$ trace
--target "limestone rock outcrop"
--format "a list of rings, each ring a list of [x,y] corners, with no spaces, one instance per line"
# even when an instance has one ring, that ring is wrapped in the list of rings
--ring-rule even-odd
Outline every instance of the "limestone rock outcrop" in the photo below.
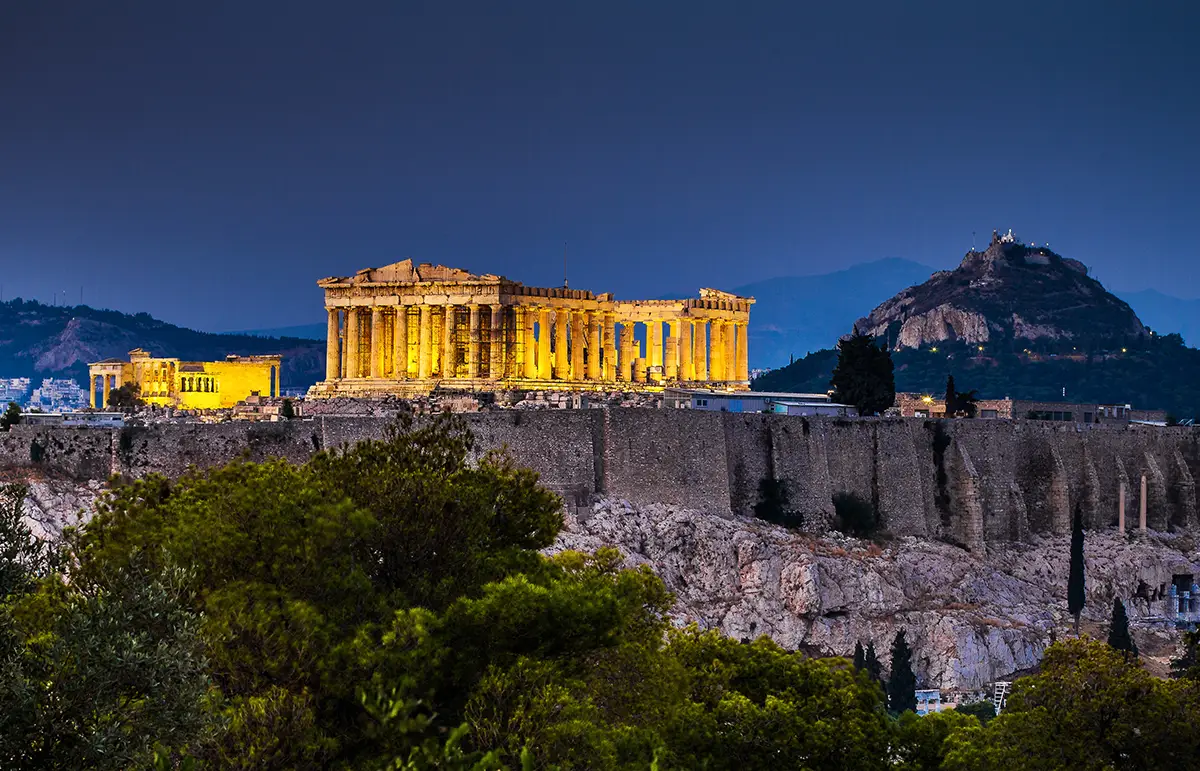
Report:
[[[602,498],[568,515],[567,527],[551,550],[592,550],[609,544],[623,550],[630,564],[648,564],[678,597],[674,614],[679,623],[694,622],[740,639],[768,635],[784,646],[826,655],[850,655],[857,641],[872,641],[884,658],[897,629],[905,628],[916,653],[914,663],[920,683],[949,689],[971,689],[1037,666],[1054,628],[1062,635],[1069,623],[1065,596],[1069,557],[1069,536],[1044,537],[1027,544],[990,545],[985,557],[946,543],[907,537],[879,545],[834,534],[820,537],[789,531],[753,519],[722,516],[663,505],[636,506],[620,500]],[[1161,614],[1161,603],[1149,601],[1152,593],[1169,584],[1174,573],[1200,572],[1200,559],[1188,541],[1164,535],[1136,537],[1107,532],[1089,533],[1086,544],[1088,603],[1084,618],[1106,625],[1113,597],[1147,596],[1129,601],[1129,613],[1144,635],[1174,635],[1149,628],[1147,618]]]

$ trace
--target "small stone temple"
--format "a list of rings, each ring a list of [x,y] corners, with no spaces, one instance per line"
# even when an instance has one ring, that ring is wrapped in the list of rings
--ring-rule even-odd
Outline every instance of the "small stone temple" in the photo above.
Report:
[[[669,385],[702,384],[706,387],[739,390],[748,389],[747,330],[752,299],[712,289],[701,289],[696,299],[625,301],[579,289],[530,287],[494,274],[475,275],[463,270],[406,260],[382,267],[362,270],[350,277],[332,277],[321,280],[328,317],[326,379],[312,387],[309,396],[398,394],[417,395],[437,388],[486,391],[514,389],[615,390],[657,390]]]
[[[92,408],[107,406],[110,391],[127,383],[135,384],[142,400],[149,404],[187,409],[214,409],[231,407],[252,395],[278,396],[281,358],[277,355],[241,356],[231,355],[220,361],[182,361],[178,358],[156,357],[139,348],[129,351],[129,361],[113,358],[89,364],[90,401]]]

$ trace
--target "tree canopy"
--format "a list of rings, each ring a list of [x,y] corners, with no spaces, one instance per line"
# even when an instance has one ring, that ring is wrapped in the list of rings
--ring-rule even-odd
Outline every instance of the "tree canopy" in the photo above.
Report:
[[[860,415],[872,415],[881,413],[895,403],[895,381],[891,356],[887,349],[876,344],[874,339],[856,329],[852,335],[839,342],[837,363],[834,368],[830,384],[834,391],[833,398],[836,402],[855,406]]]

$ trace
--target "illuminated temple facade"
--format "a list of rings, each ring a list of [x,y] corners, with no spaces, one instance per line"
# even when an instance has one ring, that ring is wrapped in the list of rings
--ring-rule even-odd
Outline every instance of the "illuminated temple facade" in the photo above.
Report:
[[[253,395],[278,396],[281,356],[273,355],[239,357],[231,355],[220,361],[182,361],[177,358],[155,357],[141,348],[130,351],[128,361],[115,358],[89,364],[90,403],[93,408],[108,406],[109,392],[129,382],[137,387],[140,399],[148,404],[198,410],[229,408]]]
[[[747,330],[752,299],[703,288],[697,298],[678,300],[618,301],[610,295],[569,288],[535,288],[492,274],[474,275],[462,270],[406,260],[383,267],[363,270],[350,277],[330,277],[317,282],[324,289],[328,323],[326,379],[310,389],[309,396],[397,394],[416,395],[439,388],[483,391],[512,389],[657,390],[669,385],[700,384],[707,388],[748,389]]]

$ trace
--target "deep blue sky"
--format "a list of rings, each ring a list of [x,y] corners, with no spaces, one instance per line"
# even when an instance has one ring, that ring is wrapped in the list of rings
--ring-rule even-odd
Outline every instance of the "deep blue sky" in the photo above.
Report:
[[[1110,286],[1200,297],[1196,236],[1200,209],[1200,5],[1193,0],[1041,2],[586,2],[214,1],[196,3],[5,0],[0,3],[0,267],[5,293],[49,301],[56,289],[89,302],[212,330],[307,323],[322,318],[316,279],[409,257],[506,275],[538,286],[561,283],[564,240],[572,285],[634,298],[705,286],[730,287],[771,276],[821,273],[890,255],[951,267],[972,242],[999,227],[1083,261]]]

